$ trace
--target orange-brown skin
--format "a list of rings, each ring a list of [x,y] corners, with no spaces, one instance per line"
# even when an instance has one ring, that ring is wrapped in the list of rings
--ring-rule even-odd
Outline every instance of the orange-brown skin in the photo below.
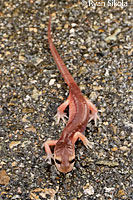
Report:
[[[64,117],[67,117],[64,112],[65,108],[69,105],[69,118],[65,128],[64,129],[59,139],[60,140],[49,140],[44,143],[45,150],[47,154],[47,158],[51,163],[51,158],[53,158],[55,162],[55,164],[57,168],[60,172],[66,173],[71,171],[74,165],[75,153],[75,149],[74,147],[76,142],[78,138],[81,139],[86,147],[90,146],[90,144],[88,140],[83,134],[85,130],[87,124],[90,120],[94,119],[96,125],[96,121],[98,117],[97,113],[97,109],[88,99],[83,96],[78,86],[69,72],[60,56],[57,51],[52,41],[51,34],[51,17],[49,18],[48,33],[48,40],[50,49],[55,61],[62,76],[69,87],[69,96],[67,100],[62,104],[58,107],[56,116],[57,118],[57,122],[59,122],[62,118],[64,122],[65,121]],[[54,157],[50,149],[50,146],[55,146],[54,151]]]

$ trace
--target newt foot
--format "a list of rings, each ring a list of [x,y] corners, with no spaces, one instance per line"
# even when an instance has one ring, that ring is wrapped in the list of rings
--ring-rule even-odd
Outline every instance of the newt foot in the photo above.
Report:
[[[46,159],[45,157],[45,162],[46,160],[48,164],[51,164],[52,163],[51,160],[54,159],[53,156],[53,154],[47,154]]]
[[[88,150],[88,146],[91,150],[93,147],[93,142],[90,142],[86,137],[83,142],[83,143]]]
[[[91,114],[90,115],[89,123],[91,120],[94,120],[95,124],[96,127],[97,125],[97,120],[101,120],[100,119],[97,113],[97,112],[95,112]]]
[[[67,113],[61,112],[58,111],[56,115],[53,117],[58,121],[56,123],[58,124],[60,121],[61,118],[65,124],[66,122],[65,118],[68,119],[68,116],[65,114]]]

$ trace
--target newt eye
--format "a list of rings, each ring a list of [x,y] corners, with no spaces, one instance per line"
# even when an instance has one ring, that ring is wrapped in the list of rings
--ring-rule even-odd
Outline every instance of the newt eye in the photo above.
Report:
[[[72,159],[70,162],[69,160],[70,164],[71,164],[76,161],[74,160],[76,159]]]
[[[57,159],[55,159],[55,161],[57,164],[61,164],[61,161]]]

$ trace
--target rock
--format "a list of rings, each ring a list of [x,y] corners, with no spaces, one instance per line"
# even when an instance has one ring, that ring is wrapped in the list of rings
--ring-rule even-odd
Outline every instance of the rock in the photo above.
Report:
[[[12,149],[14,147],[16,147],[22,142],[18,141],[13,141],[9,144],[9,148]]]
[[[10,178],[7,174],[5,170],[1,170],[0,173],[0,184],[3,185],[8,185],[9,184]]]

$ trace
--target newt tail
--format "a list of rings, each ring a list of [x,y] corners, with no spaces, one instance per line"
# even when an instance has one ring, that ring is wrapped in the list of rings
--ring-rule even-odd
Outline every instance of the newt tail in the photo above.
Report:
[[[49,18],[48,33],[48,40],[50,49],[56,64],[57,64],[59,70],[62,75],[62,76],[69,87],[74,81],[74,80],[67,68],[60,56],[58,52],[57,51],[57,50],[52,41],[51,32],[51,15]]]

